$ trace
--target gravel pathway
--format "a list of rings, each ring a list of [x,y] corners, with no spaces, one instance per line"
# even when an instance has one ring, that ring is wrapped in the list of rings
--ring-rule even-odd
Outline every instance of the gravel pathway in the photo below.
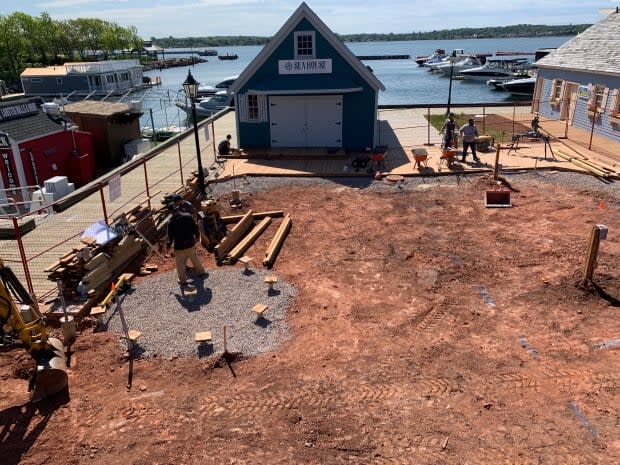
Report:
[[[264,277],[273,273],[257,269],[245,274],[242,268],[218,268],[209,271],[207,278],[196,278],[189,281],[196,287],[197,293],[192,299],[185,297],[179,285],[175,271],[155,274],[118,298],[128,328],[143,333],[133,354],[143,357],[201,356],[224,352],[223,327],[227,326],[227,351],[252,357],[273,350],[288,337],[288,328],[285,317],[291,299],[296,293],[295,287],[279,278],[272,292],[264,282]],[[108,330],[122,335],[121,319],[116,307],[112,307],[107,325]],[[213,344],[199,345],[194,341],[195,333],[201,331],[212,331]],[[250,309],[258,303],[268,304],[268,309],[261,319]]]

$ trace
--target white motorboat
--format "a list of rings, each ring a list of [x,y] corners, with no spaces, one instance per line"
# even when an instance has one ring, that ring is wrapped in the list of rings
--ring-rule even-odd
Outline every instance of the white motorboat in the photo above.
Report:
[[[208,117],[224,109],[233,105],[233,94],[231,94],[226,91],[221,91],[210,97],[202,98],[196,102],[195,107],[197,117]],[[192,112],[191,105],[186,97],[185,99],[175,101],[175,105],[185,111],[190,117]]]
[[[421,66],[425,65],[427,63],[432,64],[440,61],[447,56],[444,49],[436,49],[435,52],[428,56],[418,57],[415,60],[418,65]]]
[[[451,57],[457,60],[466,55],[465,54],[463,49],[453,49],[452,53],[443,57],[444,58],[435,59],[431,61],[426,61],[421,65],[428,68],[431,70],[435,71],[438,66],[448,63],[449,65]]]
[[[487,82],[491,79],[503,79],[507,80],[514,79],[519,76],[526,77],[522,75],[532,66],[527,58],[513,58],[507,59],[496,58],[492,59],[487,59],[484,65],[460,71],[460,75],[466,80]]]
[[[502,88],[506,91],[513,95],[522,96],[533,96],[536,83],[536,76],[524,78],[511,80],[498,84]]]
[[[451,74],[454,76],[460,75],[462,71],[482,66],[484,63],[483,59],[473,55],[465,55],[461,59],[457,61],[453,64],[448,62],[440,65],[435,70],[449,76]]]
[[[209,97],[214,95],[220,91],[224,91],[229,88],[238,76],[231,76],[226,78],[214,85],[199,85],[198,90],[198,97]]]

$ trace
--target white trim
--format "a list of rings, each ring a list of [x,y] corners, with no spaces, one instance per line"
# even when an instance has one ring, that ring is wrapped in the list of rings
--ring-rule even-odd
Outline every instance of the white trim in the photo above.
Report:
[[[360,92],[364,89],[361,86],[356,88],[334,89],[322,89],[300,90],[267,90],[263,91],[259,90],[248,90],[248,93],[251,93],[259,95],[294,95],[337,94]]]

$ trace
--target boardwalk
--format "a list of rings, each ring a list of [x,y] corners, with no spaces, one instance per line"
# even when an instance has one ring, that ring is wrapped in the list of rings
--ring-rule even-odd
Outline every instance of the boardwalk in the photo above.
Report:
[[[196,169],[196,148],[193,134],[191,130],[167,142],[164,150],[143,164],[139,158],[135,163],[136,168],[121,176],[121,196],[113,201],[109,201],[109,189],[105,183],[83,199],[62,212],[36,216],[37,227],[23,237],[23,256],[15,240],[0,241],[0,256],[23,280],[26,275],[22,265],[23,257],[28,264],[33,289],[38,297],[54,292],[55,284],[47,280],[46,268],[68,252],[76,245],[83,230],[98,221],[107,219],[110,224],[115,216],[139,204],[149,204],[153,207],[160,207],[164,194],[178,190]],[[379,144],[389,146],[383,166],[370,166],[384,173],[405,176],[428,176],[490,172],[495,162],[496,150],[479,154],[483,164],[457,163],[450,168],[441,162],[440,135],[427,121],[425,109],[395,109],[380,111]],[[216,143],[230,133],[233,137],[232,144],[237,146],[234,113],[229,112],[212,122],[203,122],[200,131],[202,164],[209,171],[208,180],[229,179],[235,176],[369,176],[367,169],[354,169],[352,161],[364,153],[296,159],[230,159],[216,163],[215,151]],[[548,148],[543,142],[521,141],[517,149],[508,150],[511,141],[496,141],[502,145],[499,162],[503,172],[528,169],[547,169],[588,171],[565,158],[571,157],[593,163],[615,175],[617,145],[595,138],[592,145],[598,150],[589,150],[590,138],[587,132],[571,128],[567,129],[563,122],[541,122],[542,127],[553,136]],[[429,158],[426,167],[415,167],[412,153],[413,149],[426,149]],[[475,114],[480,108],[460,109],[464,113]],[[513,118],[513,108],[505,108],[506,118]],[[210,127],[210,140],[205,141],[205,125]],[[521,120],[529,121],[530,113],[524,113]],[[502,112],[501,108],[493,108],[494,113]],[[562,139],[568,131],[568,138]]]

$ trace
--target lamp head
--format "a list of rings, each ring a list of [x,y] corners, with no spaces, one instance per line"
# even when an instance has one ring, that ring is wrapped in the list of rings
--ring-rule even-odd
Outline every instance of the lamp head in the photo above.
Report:
[[[195,79],[191,73],[191,71],[189,71],[186,79],[182,85],[185,93],[188,98],[193,99],[197,99],[198,92],[199,82],[195,80]]]

